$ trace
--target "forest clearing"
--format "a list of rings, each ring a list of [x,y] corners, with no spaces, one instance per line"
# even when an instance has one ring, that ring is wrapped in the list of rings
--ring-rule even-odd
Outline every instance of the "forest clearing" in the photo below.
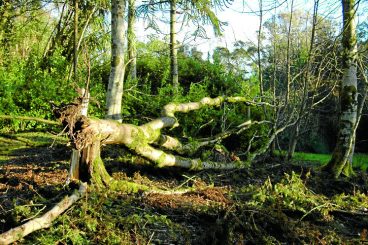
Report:
[[[141,0],[82,1],[0,0],[0,245],[5,244],[362,244],[368,242],[368,136],[367,125],[368,57],[368,2],[358,0],[269,0],[247,1],[217,0]]]
[[[351,179],[327,180],[325,175],[319,173],[304,160],[305,166],[293,164],[284,164],[281,160],[274,159],[250,169],[219,171],[206,170],[199,172],[157,169],[143,165],[124,164],[121,160],[126,155],[114,146],[103,152],[107,168],[114,178],[126,180],[166,190],[175,190],[185,187],[194,189],[186,194],[128,194],[114,191],[102,192],[93,190],[76,205],[61,216],[47,232],[43,230],[31,234],[20,244],[51,244],[55,243],[92,244],[216,244],[250,243],[254,244],[277,243],[316,243],[320,244],[343,243],[360,243],[367,241],[368,211],[368,199],[365,194],[368,187],[367,174],[359,173]],[[70,187],[65,186],[68,173],[71,150],[65,147],[66,138],[58,138],[48,133],[18,135],[12,139],[6,138],[7,146],[11,146],[12,150],[0,149],[3,167],[0,173],[1,185],[1,230],[4,231],[39,214],[60,200],[62,196],[70,192]]]

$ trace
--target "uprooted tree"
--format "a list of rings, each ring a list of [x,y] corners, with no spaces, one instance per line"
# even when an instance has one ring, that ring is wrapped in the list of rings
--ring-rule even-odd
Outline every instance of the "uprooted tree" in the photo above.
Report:
[[[125,145],[128,149],[146,159],[158,167],[179,167],[193,170],[212,169],[225,169],[244,168],[259,155],[265,152],[277,134],[281,132],[291,124],[276,128],[274,122],[265,143],[254,152],[248,151],[246,160],[242,161],[238,158],[233,161],[221,162],[205,160],[190,157],[202,147],[214,144],[234,134],[238,134],[256,124],[270,124],[270,121],[255,121],[247,120],[234,128],[211,137],[183,144],[176,138],[164,134],[162,129],[178,127],[179,123],[174,113],[184,113],[210,106],[216,107],[224,103],[242,103],[248,106],[273,106],[265,102],[255,102],[242,97],[227,97],[221,96],[216,98],[204,98],[197,102],[183,103],[171,103],[165,106],[160,117],[140,126],[122,123],[112,120],[93,119],[83,115],[81,111],[83,98],[79,98],[76,102],[55,108],[54,113],[68,131],[72,145],[80,154],[78,168],[78,175],[73,176],[81,183],[79,188],[72,196],[67,196],[52,209],[40,217],[29,221],[0,235],[0,244],[9,244],[39,229],[49,227],[54,220],[80,198],[86,191],[87,183],[91,183],[99,188],[107,187],[111,189],[128,192],[146,191],[166,193],[164,191],[131,182],[113,179],[106,170],[100,154],[102,145],[113,144]],[[252,145],[253,138],[247,144]]]
[[[69,130],[70,138],[75,149],[81,152],[81,156],[79,164],[79,179],[84,182],[91,182],[98,186],[108,186],[114,189],[123,189],[130,192],[131,185],[122,184],[111,178],[105,169],[103,162],[100,155],[102,146],[109,144],[120,144],[126,146],[128,149],[146,159],[158,167],[179,167],[193,170],[212,169],[223,169],[244,168],[258,155],[264,152],[267,148],[268,144],[257,152],[248,154],[246,161],[237,160],[230,162],[220,162],[203,160],[198,158],[190,158],[184,156],[191,156],[201,148],[201,147],[216,143],[233,134],[238,134],[255,124],[270,123],[267,121],[255,121],[247,120],[233,129],[224,132],[209,138],[201,139],[184,144],[176,138],[163,134],[162,130],[166,128],[173,128],[179,125],[178,121],[174,114],[178,112],[184,113],[210,106],[219,106],[224,103],[244,103],[248,106],[258,106],[271,105],[264,102],[256,102],[248,100],[243,97],[224,97],[210,98],[206,97],[198,102],[183,103],[181,104],[171,103],[165,106],[160,117],[140,126],[129,124],[120,123],[112,120],[92,119],[80,114],[80,103],[75,103],[59,108],[54,111],[56,115]],[[170,153],[174,151],[177,155]]]

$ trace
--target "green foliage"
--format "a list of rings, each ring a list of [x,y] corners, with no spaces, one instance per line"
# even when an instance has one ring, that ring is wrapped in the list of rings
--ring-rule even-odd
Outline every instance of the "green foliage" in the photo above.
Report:
[[[331,154],[322,154],[310,153],[296,152],[293,157],[293,160],[307,162],[313,163],[314,165],[319,166],[327,164],[331,158]],[[353,167],[358,168],[359,168],[364,171],[366,171],[368,167],[368,154],[356,153],[353,156]]]
[[[300,221],[308,217],[309,216],[326,221],[331,221],[333,218],[332,213],[335,211],[345,210],[348,212],[359,212],[368,208],[368,198],[366,194],[359,191],[352,194],[344,194],[346,193],[337,194],[329,198],[322,194],[319,194],[312,190],[306,183],[310,177],[310,173],[307,173],[304,180],[299,174],[292,172],[291,174],[285,173],[283,178],[278,183],[272,183],[270,177],[265,181],[263,185],[259,186],[251,185],[240,189],[241,193],[252,193],[252,196],[248,203],[250,205],[254,207],[261,207],[273,210],[280,213],[289,213],[290,211],[295,212]]]
[[[291,176],[286,173],[283,179],[278,183],[272,184],[269,178],[259,189],[256,186],[251,204],[255,206],[262,205],[273,207],[277,209],[285,209],[302,212],[305,215],[312,213],[317,213],[325,219],[329,219],[328,211],[331,210],[331,205],[325,202],[328,200],[323,196],[316,194],[306,187],[305,183],[298,174],[292,172]]]

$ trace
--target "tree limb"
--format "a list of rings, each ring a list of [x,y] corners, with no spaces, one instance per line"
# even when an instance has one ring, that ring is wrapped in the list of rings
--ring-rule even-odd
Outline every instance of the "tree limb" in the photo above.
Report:
[[[38,218],[33,219],[27,222],[22,225],[0,234],[0,244],[4,245],[12,243],[22,238],[35,231],[46,228],[50,227],[53,221],[70,207],[82,197],[84,196],[87,190],[87,185],[84,183],[82,183],[79,188],[79,190],[76,190],[72,195],[64,197],[62,201],[57,204],[49,211],[45,213],[45,214]]]

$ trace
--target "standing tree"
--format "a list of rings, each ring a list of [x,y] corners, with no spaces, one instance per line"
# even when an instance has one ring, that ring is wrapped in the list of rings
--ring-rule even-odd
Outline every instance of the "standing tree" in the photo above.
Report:
[[[205,32],[201,24],[206,23],[210,23],[214,28],[215,35],[220,35],[220,27],[221,23],[215,14],[212,8],[221,8],[225,5],[232,2],[229,0],[187,0],[183,1],[171,0],[165,0],[161,1],[153,0],[140,6],[138,11],[146,15],[150,12],[151,16],[149,18],[150,22],[150,26],[158,31],[158,27],[153,18],[154,12],[158,10],[162,10],[169,5],[170,11],[170,61],[170,77],[175,92],[177,92],[179,87],[178,61],[177,54],[178,47],[177,40],[177,33],[181,31],[176,29],[176,24],[180,22],[179,20],[181,15],[183,18],[183,22],[188,22],[190,21],[197,25],[197,26],[200,31],[196,30],[196,34]]]
[[[125,0],[112,0],[111,3],[111,69],[109,79],[108,88],[106,98],[106,118],[120,121],[122,120],[121,111],[122,100],[125,68],[124,67],[124,32],[125,34],[124,20]]]
[[[312,108],[307,108],[308,100],[308,92],[309,86],[312,67],[314,47],[316,27],[317,23],[317,16],[318,10],[319,0],[314,0],[314,7],[312,20],[312,24],[311,28],[312,28],[310,36],[310,42],[305,67],[305,71],[302,78],[303,82],[303,89],[298,115],[296,122],[291,131],[291,136],[289,142],[289,146],[287,156],[288,161],[293,157],[299,137],[301,124],[303,123],[303,117],[306,113],[306,109],[307,110]]]
[[[332,174],[337,179],[342,173],[347,176],[349,176],[353,173],[351,156],[353,153],[355,137],[355,132],[357,120],[357,44],[355,20],[355,0],[342,0],[343,14],[343,30],[342,34],[343,56],[343,77],[341,82],[340,95],[340,110],[339,128],[337,140],[331,159],[324,169]]]
[[[288,27],[287,44],[287,48],[286,52],[287,52],[286,56],[287,60],[286,62],[287,68],[287,78],[286,95],[286,104],[288,104],[290,96],[291,77],[291,67],[290,58],[291,38],[292,21],[293,17],[293,10],[294,0],[291,1],[290,14],[289,23]]]
[[[78,73],[78,11],[78,0],[74,0],[74,44],[73,42],[74,46],[74,81],[77,82],[78,76],[77,71]]]
[[[175,92],[179,91],[178,90],[179,85],[178,76],[178,63],[177,58],[176,37],[176,8],[176,0],[170,0],[170,71],[172,82]]]
[[[129,66],[128,64],[129,72],[129,78],[133,80],[136,79],[137,74],[136,65],[136,37],[134,27],[136,17],[135,8],[135,0],[129,0],[128,3],[128,21],[127,32],[127,36],[128,42],[127,40],[128,50],[128,58]]]

